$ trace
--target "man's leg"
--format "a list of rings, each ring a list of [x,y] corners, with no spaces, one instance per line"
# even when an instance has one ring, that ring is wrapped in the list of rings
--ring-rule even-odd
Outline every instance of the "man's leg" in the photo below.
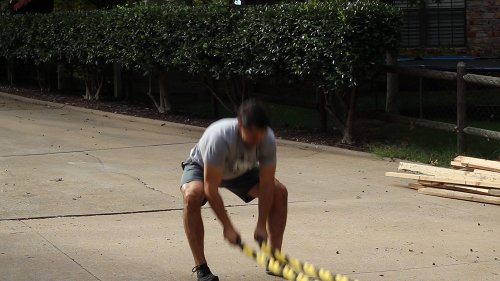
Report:
[[[281,249],[282,245],[283,237],[286,225],[287,217],[288,193],[286,188],[283,184],[276,180],[276,187],[273,199],[273,204],[271,208],[270,213],[268,220],[268,228],[269,242],[272,249]]]
[[[285,227],[286,227],[287,216],[288,194],[286,187],[280,182],[277,180],[275,180],[275,190],[273,198],[273,201],[268,219],[268,224],[267,226],[269,242],[272,249],[281,249]],[[259,193],[259,185],[255,185],[247,194],[252,197],[257,198]]]
[[[201,212],[201,207],[205,198],[204,191],[203,182],[199,181],[193,181],[183,185],[181,189],[184,200],[184,206],[183,217],[185,232],[193,255],[196,266],[206,263],[206,259],[204,253],[204,227]]]

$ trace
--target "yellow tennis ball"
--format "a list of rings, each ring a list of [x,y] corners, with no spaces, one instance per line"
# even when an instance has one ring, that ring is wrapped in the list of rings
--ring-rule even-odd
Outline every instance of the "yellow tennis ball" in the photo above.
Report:
[[[261,265],[264,266],[266,266],[267,262],[267,257],[264,253],[260,252],[258,252],[256,256],[256,262]]]
[[[245,244],[243,247],[243,253],[249,257],[253,258],[253,250],[249,245]]]
[[[297,271],[302,271],[302,268],[301,263],[298,259],[294,258],[290,258],[290,262],[289,263],[292,267],[293,268]]]
[[[313,267],[315,266],[309,263],[305,263],[303,267],[304,268],[304,272],[308,275],[314,277],[316,277],[317,276],[315,267]]]
[[[348,280],[347,276],[341,275],[342,274],[337,274],[335,277],[335,281],[348,281]]]
[[[274,257],[278,260],[283,263],[286,263],[286,258],[278,248],[277,250],[276,248]]]
[[[296,279],[296,275],[294,271],[288,265],[285,265],[284,269],[283,267],[283,277],[288,280],[293,281],[297,280]]]
[[[281,275],[281,268],[280,263],[276,260],[272,258],[270,258],[268,266],[268,269],[273,273],[277,275]]]
[[[308,281],[310,280],[308,276],[304,275],[303,273],[299,273],[299,275],[297,277],[296,281]]]
[[[326,281],[334,281],[334,278],[331,272],[327,270],[323,269],[319,269],[319,276],[321,280]]]
[[[263,241],[265,242],[262,242],[261,249],[266,255],[270,256],[272,255],[271,252],[270,246],[266,243],[268,242]]]

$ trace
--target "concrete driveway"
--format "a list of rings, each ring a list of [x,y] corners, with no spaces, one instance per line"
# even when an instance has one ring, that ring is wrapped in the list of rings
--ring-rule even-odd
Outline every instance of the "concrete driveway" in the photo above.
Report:
[[[180,164],[200,135],[200,131],[155,121],[144,121],[131,118],[117,118],[112,114],[85,112],[65,106],[36,104],[11,99],[2,94],[0,98],[0,280],[196,280],[190,271],[193,263],[182,225],[182,200],[179,190]],[[361,280],[500,280],[500,207],[426,196],[401,187],[406,181],[384,177],[384,172],[397,170],[397,163],[382,160],[367,154],[335,149],[316,149],[301,144],[280,144],[278,150],[279,162],[277,176],[289,189],[289,216],[283,251],[296,257]],[[222,240],[222,230],[210,209],[206,207],[203,211],[206,231],[206,250],[211,268],[224,280],[280,280],[266,275],[264,270]],[[232,194],[222,191],[229,212],[245,241],[251,242],[257,213],[257,204],[244,205]]]

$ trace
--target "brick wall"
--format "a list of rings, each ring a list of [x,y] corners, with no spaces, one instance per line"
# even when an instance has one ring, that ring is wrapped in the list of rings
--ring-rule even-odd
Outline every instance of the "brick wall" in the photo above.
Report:
[[[492,56],[500,56],[500,0],[466,0],[466,20],[467,46],[470,53],[475,55]]]

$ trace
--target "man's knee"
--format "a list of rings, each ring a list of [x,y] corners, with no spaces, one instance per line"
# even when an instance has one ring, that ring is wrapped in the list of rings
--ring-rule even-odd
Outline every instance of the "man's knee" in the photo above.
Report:
[[[184,205],[187,210],[196,210],[200,209],[203,204],[204,198],[205,200],[203,185],[200,181],[200,183],[196,182],[193,182],[186,184],[182,187],[182,191],[184,200]]]

